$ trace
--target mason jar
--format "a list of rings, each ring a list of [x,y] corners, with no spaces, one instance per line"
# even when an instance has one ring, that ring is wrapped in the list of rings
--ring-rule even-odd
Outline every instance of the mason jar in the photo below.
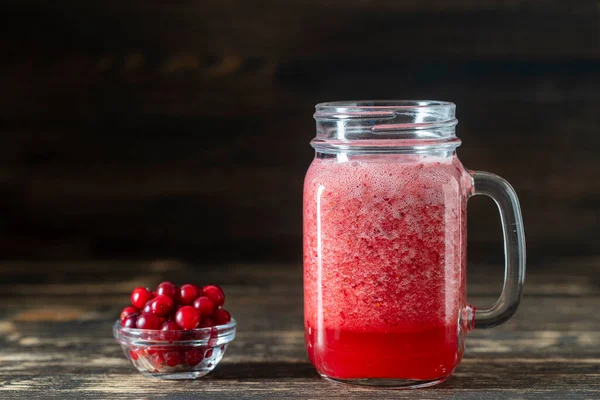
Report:
[[[423,387],[441,382],[451,375],[463,356],[465,334],[472,328],[487,328],[503,323],[513,315],[520,301],[525,276],[525,244],[522,220],[516,193],[505,180],[493,174],[465,169],[455,153],[461,142],[455,135],[455,104],[438,101],[360,101],[324,103],[316,105],[317,134],[311,143],[317,153],[305,177],[303,206],[304,288],[305,342],[310,360],[322,377],[350,383],[399,387]],[[498,206],[503,227],[506,273],[502,293],[493,307],[476,311],[466,300],[466,208],[469,197],[480,194],[492,197]]]

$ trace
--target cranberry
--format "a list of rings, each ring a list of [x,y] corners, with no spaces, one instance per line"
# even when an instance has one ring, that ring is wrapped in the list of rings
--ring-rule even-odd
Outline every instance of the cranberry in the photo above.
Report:
[[[178,351],[167,351],[169,352],[165,352],[164,357],[165,363],[170,367],[174,367],[178,365],[179,364],[183,363],[183,356],[182,358]]]
[[[219,286],[213,285],[208,285],[203,288],[203,295],[211,299],[216,305],[217,306],[221,306],[224,304],[225,300],[225,296],[223,291]]]
[[[178,289],[173,283],[169,282],[163,282],[158,285],[158,286],[156,291],[158,295],[165,295],[169,297],[173,300],[177,300],[178,296]]]
[[[192,367],[197,365],[201,362],[204,357],[203,354],[203,350],[200,350],[196,349],[194,350],[190,350],[186,352],[186,363],[190,366]]]
[[[201,296],[196,299],[193,304],[195,308],[199,310],[202,316],[210,316],[213,312],[215,308],[215,303],[209,298],[205,296]]]
[[[163,353],[164,351],[167,347],[161,346],[151,346],[147,348],[147,353],[150,355],[154,355],[159,353]]]
[[[127,328],[136,328],[137,318],[138,320],[139,314],[137,313],[133,313],[135,314],[130,314],[123,319],[121,321],[121,326]]]
[[[180,287],[180,303],[184,305],[190,305],[194,303],[194,301],[199,294],[196,287],[190,284],[186,284]]]
[[[120,315],[120,319],[121,321],[126,317],[129,315],[136,313],[139,313],[138,309],[132,306],[126,306],[122,311]]]
[[[144,329],[157,330],[161,329],[162,323],[161,318],[154,314],[150,313],[144,313],[138,317],[136,325],[138,329]]]
[[[171,312],[174,306],[173,300],[169,297],[165,295],[160,295],[150,301],[150,306],[151,312],[157,315],[157,316],[164,317],[168,316]]]
[[[209,318],[202,318],[200,324],[199,323],[199,328],[206,328],[215,326],[215,324],[213,320]]]
[[[216,325],[221,325],[229,323],[231,319],[231,315],[230,314],[227,310],[223,309],[216,309],[212,315],[212,319],[213,319]]]
[[[181,329],[178,324],[174,321],[171,320],[164,323],[163,324],[161,330],[164,331],[178,331]]]
[[[181,329],[177,323],[173,321],[168,321],[163,324],[161,329],[163,332],[161,336],[164,340],[171,342],[177,341],[182,339],[182,337],[180,329]]]
[[[143,309],[146,303],[153,298],[152,292],[147,289],[142,287],[138,287],[132,291],[131,298],[131,302],[133,306],[139,309]]]
[[[194,329],[199,325],[200,319],[200,313],[192,306],[183,306],[176,312],[175,319],[176,323],[183,329],[187,330]]]
[[[130,357],[134,360],[138,360],[139,357],[138,356],[135,351],[131,350],[129,352]]]
[[[210,349],[206,352],[205,357],[206,358],[208,358],[212,357],[213,353],[213,351],[214,350]]]
[[[142,310],[143,313],[150,313],[152,312],[151,305],[152,300],[148,301]]]

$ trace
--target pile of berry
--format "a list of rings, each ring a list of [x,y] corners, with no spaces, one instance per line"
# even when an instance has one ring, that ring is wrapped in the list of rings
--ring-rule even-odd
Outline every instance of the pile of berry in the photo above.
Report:
[[[191,284],[186,284],[179,287],[170,282],[164,282],[159,284],[155,292],[143,287],[135,288],[131,294],[131,300],[132,306],[125,307],[120,314],[120,319],[122,327],[165,331],[188,330],[199,328],[206,328],[226,324],[231,320],[230,313],[223,308],[225,297],[223,290],[217,285],[209,285],[202,287]]]

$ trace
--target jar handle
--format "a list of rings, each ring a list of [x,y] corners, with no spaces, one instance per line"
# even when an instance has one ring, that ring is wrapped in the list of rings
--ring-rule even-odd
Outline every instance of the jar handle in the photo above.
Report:
[[[474,328],[489,328],[500,325],[512,317],[521,301],[525,277],[526,259],[525,238],[522,217],[517,194],[509,183],[499,176],[486,172],[470,171],[474,185],[472,195],[484,195],[493,199],[499,209],[503,231],[505,260],[505,272],[503,288],[499,298],[491,308],[475,311]]]

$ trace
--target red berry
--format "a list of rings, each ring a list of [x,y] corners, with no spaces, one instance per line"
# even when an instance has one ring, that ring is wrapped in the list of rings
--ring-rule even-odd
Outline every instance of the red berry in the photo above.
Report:
[[[159,353],[163,353],[166,348],[167,347],[161,346],[151,346],[147,348],[147,353],[150,355],[154,355]]]
[[[126,317],[129,315],[136,313],[139,313],[138,309],[132,306],[126,306],[122,311],[120,315],[120,319],[121,321]]]
[[[180,287],[180,303],[184,305],[191,305],[199,294],[196,287],[190,284],[186,284]]]
[[[138,356],[135,351],[131,350],[129,352],[130,357],[134,360],[138,360],[139,357]]]
[[[131,298],[131,302],[133,306],[139,309],[143,309],[146,303],[153,298],[152,292],[147,289],[142,287],[138,287],[132,291]]]
[[[208,358],[212,357],[213,353],[213,351],[214,350],[210,349],[206,352],[205,357],[206,358]]]
[[[215,326],[215,324],[213,320],[209,318],[202,318],[200,324],[199,323],[199,328],[206,328]]]
[[[179,326],[176,322],[172,321],[168,321],[162,324],[162,330],[163,332],[161,336],[164,340],[171,342],[181,340],[181,331]]]
[[[172,310],[174,306],[173,300],[169,297],[165,295],[160,295],[153,299],[149,302],[150,308],[152,313],[160,317],[165,317],[169,315]]]
[[[217,326],[229,323],[231,319],[231,315],[230,314],[227,310],[223,309],[216,309],[212,315],[212,318]]]
[[[178,289],[173,283],[169,282],[163,282],[158,285],[156,292],[159,295],[165,295],[169,297],[173,300],[177,300],[178,296]]]
[[[152,312],[151,305],[152,300],[148,301],[142,310],[142,313],[150,313]]]
[[[213,285],[208,285],[203,288],[203,295],[210,298],[218,307],[223,306],[223,305],[225,301],[225,296],[223,291],[219,286]]]
[[[166,364],[170,367],[174,367],[178,365],[179,364],[183,363],[183,356],[182,358],[178,351],[169,351],[164,354],[164,359]]]
[[[144,329],[157,330],[161,329],[162,325],[161,318],[154,314],[150,313],[144,313],[138,317],[136,325],[138,329]]]
[[[186,363],[191,367],[195,366],[201,362],[204,357],[203,356],[203,350],[199,350],[197,349],[195,350],[190,350],[186,352]]]
[[[164,331],[178,331],[181,329],[178,324],[174,321],[168,321],[164,323],[163,324],[161,330]]]
[[[139,314],[137,313],[133,313],[135,314],[130,314],[123,319],[121,321],[121,326],[127,328],[136,328],[137,318],[138,320]]]
[[[183,306],[176,312],[175,319],[176,323],[183,329],[187,330],[194,329],[199,325],[200,319],[200,313],[192,306]]]
[[[202,316],[210,316],[213,312],[215,308],[215,303],[209,298],[205,296],[201,296],[196,299],[193,304],[195,308],[199,310]]]

